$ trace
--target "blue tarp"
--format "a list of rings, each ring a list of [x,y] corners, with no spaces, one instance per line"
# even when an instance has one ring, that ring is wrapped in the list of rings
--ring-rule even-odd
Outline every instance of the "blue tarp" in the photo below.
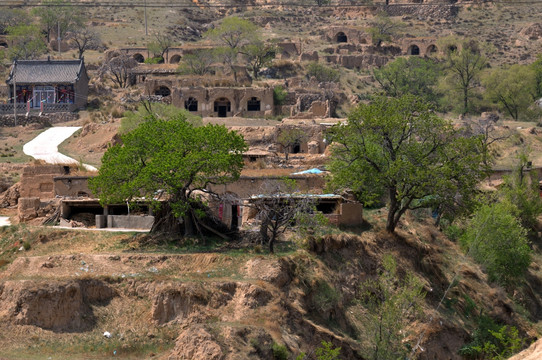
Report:
[[[307,170],[291,174],[294,175],[312,174],[320,174],[324,171],[317,169],[319,168],[312,168]]]

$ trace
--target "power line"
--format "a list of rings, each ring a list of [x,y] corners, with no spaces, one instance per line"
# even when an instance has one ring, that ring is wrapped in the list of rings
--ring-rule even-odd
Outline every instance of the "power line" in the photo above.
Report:
[[[317,8],[315,3],[299,2],[283,2],[279,1],[271,3],[261,4],[234,4],[230,3],[212,4],[199,4],[182,2],[162,1],[145,2],[144,0],[127,1],[127,0],[111,2],[112,1],[98,1],[90,2],[69,0],[61,4],[54,4],[39,2],[32,3],[28,1],[23,2],[19,1],[9,0],[0,3],[0,7],[56,7],[63,6],[86,7],[136,7],[159,8],[197,8],[201,9],[210,8],[238,8],[242,7],[255,8],[264,8],[281,6],[286,7],[311,8],[331,9],[334,8],[371,8],[384,6],[389,8],[398,7],[407,7],[414,6],[419,7],[426,6],[433,7],[437,6],[460,7],[467,5],[472,7],[473,3],[451,3],[447,1],[443,1],[427,3],[395,3],[387,5],[383,2],[377,2],[373,4],[359,3],[349,4],[331,3],[322,5]],[[542,0],[515,0],[505,1],[501,0],[499,1],[485,1],[477,5],[491,4],[496,5],[508,6],[515,5],[542,5]]]

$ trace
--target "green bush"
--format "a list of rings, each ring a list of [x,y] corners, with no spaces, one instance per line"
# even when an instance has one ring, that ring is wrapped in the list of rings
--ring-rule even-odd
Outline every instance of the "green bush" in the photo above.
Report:
[[[524,340],[518,336],[518,331],[515,327],[505,325],[501,326],[488,316],[482,315],[477,320],[477,327],[471,335],[472,341],[461,348],[458,353],[462,356],[468,359],[480,359],[503,360],[508,358],[521,350],[524,344]]]
[[[474,214],[468,224],[465,232],[460,239],[460,243],[477,262],[485,267],[490,281],[495,281],[504,286],[511,285],[514,281],[523,276],[531,261],[531,251],[527,237],[527,231],[522,226],[517,217],[518,208],[505,199],[500,202],[481,206]]]
[[[315,351],[316,359],[319,360],[339,360],[340,350],[341,352],[341,347],[335,348],[333,348],[333,344],[330,342],[322,341],[321,346],[316,349]]]
[[[318,63],[314,62],[307,65],[307,75],[309,78],[314,76],[318,82],[335,82],[339,81],[340,75],[339,71]]]
[[[144,60],[144,63],[147,64],[160,64],[164,63],[164,58],[160,56],[156,57],[150,57]]]
[[[275,343],[273,343],[272,348],[274,360],[287,360],[289,356],[289,353],[286,347],[286,346]]]
[[[287,92],[281,85],[277,86],[273,89],[273,94],[274,104],[277,105],[282,105],[284,102],[287,96]]]

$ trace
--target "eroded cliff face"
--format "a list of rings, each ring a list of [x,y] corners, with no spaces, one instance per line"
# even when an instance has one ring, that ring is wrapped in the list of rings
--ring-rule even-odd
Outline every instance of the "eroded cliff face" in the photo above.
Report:
[[[406,341],[411,344],[421,343],[420,359],[459,359],[458,349],[470,341],[473,322],[466,311],[468,298],[484,313],[501,323],[517,326],[523,336],[528,336],[530,329],[525,319],[514,312],[514,304],[503,290],[487,283],[483,272],[462,255],[459,249],[431,225],[401,228],[397,237],[384,232],[366,231],[358,235],[343,233],[308,239],[304,249],[283,256],[231,253],[214,253],[175,255],[122,253],[30,256],[21,256],[0,271],[0,334],[11,334],[0,338],[0,355],[46,353],[56,349],[62,354],[92,354],[105,357],[114,353],[120,356],[153,356],[164,359],[272,359],[274,343],[284,345],[290,354],[311,353],[325,340],[341,348],[341,359],[363,359],[368,350],[368,337],[363,322],[364,309],[358,302],[361,284],[377,275],[384,254],[392,254],[397,260],[400,277],[410,272],[422,280],[426,294],[423,307],[424,317],[410,324]],[[540,302],[534,290],[522,300],[526,309],[536,309]],[[43,245],[36,244],[35,252],[54,242],[59,249],[68,233],[64,231],[61,237],[46,235],[53,240]],[[455,277],[454,285],[444,294]],[[438,307],[443,295],[446,301]],[[103,337],[106,330],[112,337]]]

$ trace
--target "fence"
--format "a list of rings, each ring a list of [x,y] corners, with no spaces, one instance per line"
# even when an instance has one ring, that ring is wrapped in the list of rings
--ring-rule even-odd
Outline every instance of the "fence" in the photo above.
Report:
[[[30,109],[31,112],[35,113],[40,112],[47,113],[68,112],[72,112],[76,110],[76,105],[67,103],[43,103],[43,109]],[[9,115],[14,113],[14,103],[8,103],[6,104],[0,104],[0,115],[5,114]],[[28,113],[27,103],[17,103],[17,113],[21,115]]]

